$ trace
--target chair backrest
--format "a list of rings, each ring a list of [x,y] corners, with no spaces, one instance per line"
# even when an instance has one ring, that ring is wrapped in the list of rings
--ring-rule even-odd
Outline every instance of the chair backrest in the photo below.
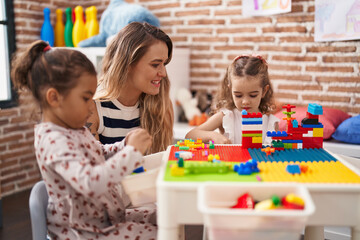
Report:
[[[31,191],[29,199],[29,204],[31,221],[32,231],[33,240],[46,240],[47,238],[47,223],[46,216],[48,201],[48,195],[46,189],[46,187],[44,181],[38,181],[34,186]]]

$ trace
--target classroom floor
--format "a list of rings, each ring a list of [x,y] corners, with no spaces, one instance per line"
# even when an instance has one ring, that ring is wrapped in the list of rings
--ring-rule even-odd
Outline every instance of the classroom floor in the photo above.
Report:
[[[31,224],[28,203],[30,193],[30,189],[19,193],[9,196],[2,198],[2,212],[3,214],[2,219],[3,225],[0,229],[0,240],[20,240],[18,239],[27,240],[32,240],[31,233]]]

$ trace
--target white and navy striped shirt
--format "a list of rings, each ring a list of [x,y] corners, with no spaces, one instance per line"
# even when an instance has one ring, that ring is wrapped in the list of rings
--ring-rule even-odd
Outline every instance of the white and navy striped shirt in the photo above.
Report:
[[[137,102],[134,106],[128,107],[123,105],[117,100],[110,101],[95,101],[98,113],[99,119],[99,127],[98,129],[99,139],[102,144],[110,144],[124,139],[128,132],[139,127],[140,125],[140,120],[139,103]]]

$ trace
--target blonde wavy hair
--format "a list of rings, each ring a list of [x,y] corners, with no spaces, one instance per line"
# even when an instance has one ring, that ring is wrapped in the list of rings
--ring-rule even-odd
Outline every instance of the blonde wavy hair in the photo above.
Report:
[[[107,48],[102,63],[102,70],[103,74],[99,79],[98,91],[95,98],[101,100],[113,100],[118,98],[120,92],[124,86],[127,80],[130,67],[135,65],[144,55],[152,44],[158,41],[164,42],[168,48],[168,59],[166,63],[170,62],[172,55],[172,40],[162,30],[147,23],[143,23],[133,22],[122,29],[115,37]],[[159,94],[153,95],[142,93],[139,98],[140,110],[140,123],[141,127],[147,130],[153,138],[153,143],[149,153],[153,153],[165,150],[168,145],[172,144],[173,138],[173,110],[171,101],[169,96],[170,82],[167,76],[162,79]]]
[[[260,102],[259,108],[262,114],[267,114],[271,112],[274,107],[274,102],[273,89],[269,79],[267,62],[260,56],[251,56],[243,55],[235,58],[233,62],[227,68],[225,76],[220,84],[220,88],[216,95],[215,100],[213,103],[211,115],[217,112],[222,108],[232,110],[236,107],[232,95],[232,84],[231,77],[234,76],[241,77],[245,77],[249,76],[259,78],[261,79],[261,86],[263,90],[268,84],[269,87],[267,92]]]

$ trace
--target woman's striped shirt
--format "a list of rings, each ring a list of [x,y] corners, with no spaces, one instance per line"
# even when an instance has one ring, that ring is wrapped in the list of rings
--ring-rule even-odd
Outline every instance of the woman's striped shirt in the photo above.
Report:
[[[98,129],[99,139],[102,144],[110,144],[124,139],[128,132],[139,127],[140,125],[140,120],[139,103],[137,102],[134,106],[128,107],[123,105],[117,100],[113,100],[109,101],[95,101],[98,113],[99,119],[99,127]]]

